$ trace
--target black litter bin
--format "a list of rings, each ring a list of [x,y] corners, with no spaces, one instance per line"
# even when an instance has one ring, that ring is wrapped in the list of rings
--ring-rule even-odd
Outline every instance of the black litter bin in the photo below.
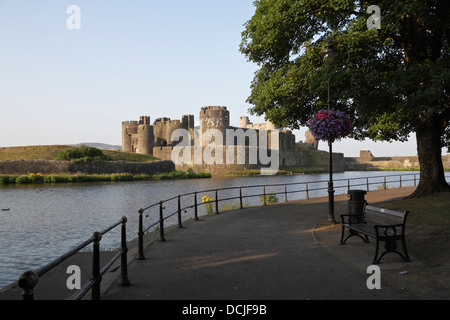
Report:
[[[350,196],[350,200],[348,200],[348,214],[358,214],[362,213],[364,206],[366,202],[365,198],[365,194],[368,193],[364,190],[349,190],[348,192]]]

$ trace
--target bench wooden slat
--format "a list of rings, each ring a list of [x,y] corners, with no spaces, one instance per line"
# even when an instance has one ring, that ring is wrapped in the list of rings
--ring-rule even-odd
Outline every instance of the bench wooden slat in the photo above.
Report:
[[[383,216],[368,213],[364,215],[364,222],[368,223],[372,225],[396,225],[401,224],[403,223],[403,219],[399,219],[398,217],[391,217],[387,215]]]
[[[401,212],[393,211],[388,209],[380,208],[368,205],[365,205],[365,210],[369,210],[377,212],[384,213],[402,218],[404,218],[405,214],[405,212]]]
[[[350,226],[349,227],[353,230],[358,231],[356,232],[361,232],[368,235],[368,236],[375,237],[376,237],[376,233],[375,229],[371,226],[363,223],[356,223],[358,224],[353,224]]]

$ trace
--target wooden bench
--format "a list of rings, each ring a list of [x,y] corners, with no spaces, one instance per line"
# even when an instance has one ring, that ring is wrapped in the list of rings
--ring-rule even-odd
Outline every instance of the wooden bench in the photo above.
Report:
[[[387,253],[394,252],[400,255],[404,261],[410,261],[406,248],[405,233],[405,221],[409,211],[399,212],[371,206],[366,203],[361,214],[341,214],[342,226],[342,231],[340,244],[344,245],[349,237],[358,236],[366,243],[370,242],[368,237],[373,237],[376,241],[376,246],[373,264],[379,264],[382,257]],[[385,251],[378,257],[380,241],[385,243]],[[397,251],[397,241],[401,241],[402,249],[403,253]],[[345,229],[348,229],[349,233],[344,240]]]

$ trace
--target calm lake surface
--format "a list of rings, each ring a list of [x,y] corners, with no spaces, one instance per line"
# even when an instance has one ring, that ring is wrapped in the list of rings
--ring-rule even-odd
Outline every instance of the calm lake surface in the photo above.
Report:
[[[242,177],[184,180],[127,182],[85,184],[84,183],[22,186],[0,186],[0,215],[1,219],[0,230],[0,289],[13,282],[25,271],[41,267],[87,239],[96,231],[101,231],[118,221],[123,216],[128,217],[127,230],[127,241],[137,238],[138,226],[138,209],[181,194],[218,188],[258,185],[281,184],[308,182],[309,197],[327,196],[326,187],[329,174],[306,174],[306,175]],[[413,172],[345,172],[334,174],[336,195],[347,192],[348,180],[338,181],[340,179],[353,179],[363,177],[382,177],[370,179],[370,190],[375,190],[385,182],[382,176],[407,175],[402,179],[413,179]],[[120,245],[120,227],[103,237],[101,244],[103,250],[114,249]],[[303,191],[288,194],[288,200],[305,199],[305,184],[287,186],[287,191]],[[158,221],[159,206],[146,211],[149,215],[144,220],[144,227]],[[266,192],[283,192],[277,196],[280,202],[284,201],[284,185],[279,187],[267,185]],[[177,211],[177,199],[165,204],[165,216]],[[351,189],[366,189],[366,179],[351,180]],[[231,191],[219,191],[219,199],[240,195],[238,190]],[[243,196],[262,193],[262,187],[243,189]],[[244,204],[253,205],[261,204],[256,196],[244,198]],[[193,195],[182,197],[182,207],[193,205]],[[201,197],[206,195],[215,199],[215,192],[198,192],[198,202],[201,203]],[[389,182],[394,179],[387,178],[387,187],[398,187],[398,182]],[[193,208],[183,215],[185,220],[193,216]],[[199,215],[206,214],[204,206],[199,206]],[[168,223],[175,224],[177,220],[176,214]],[[403,186],[413,185],[413,181],[403,182]],[[240,203],[238,200],[228,201],[228,205]],[[219,210],[227,204],[219,201]],[[325,188],[325,190],[312,190],[318,188]]]

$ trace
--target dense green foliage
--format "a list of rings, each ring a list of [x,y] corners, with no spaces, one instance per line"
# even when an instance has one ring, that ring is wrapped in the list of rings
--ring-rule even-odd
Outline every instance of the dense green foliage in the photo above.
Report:
[[[278,126],[295,129],[306,125],[308,120],[319,110],[328,106],[328,82],[331,78],[331,107],[348,113],[355,128],[352,137],[356,139],[391,140],[406,141],[411,133],[416,133],[419,158],[425,183],[433,180],[443,186],[441,147],[450,145],[450,98],[449,94],[450,78],[450,2],[446,0],[412,0],[398,1],[386,0],[366,1],[344,0],[259,0],[254,3],[256,8],[254,16],[245,24],[240,50],[250,61],[258,64],[259,68],[254,77],[248,102],[252,104],[251,113],[264,116]],[[334,65],[325,65],[320,54],[329,39],[340,56]],[[381,10],[381,29],[369,28],[367,22],[373,13],[367,10],[370,5],[377,5]]]
[[[318,110],[327,104],[327,81],[336,69],[348,63],[346,70],[337,76],[332,83],[332,100],[338,108],[349,113],[356,127],[355,138],[368,138],[384,140],[403,140],[421,124],[421,115],[438,114],[448,121],[450,114],[448,89],[450,76],[449,37],[449,20],[450,12],[446,1],[413,0],[403,1],[303,0],[260,0],[255,2],[257,12],[246,24],[240,51],[261,66],[252,83],[252,93],[248,100],[254,106],[250,111],[260,115],[264,114],[278,125],[296,128],[302,125]],[[324,65],[319,54],[322,50],[326,39],[334,40],[342,61],[332,66]],[[381,9],[381,29],[368,29],[367,21],[371,14],[366,13],[368,5],[378,5]],[[347,63],[347,52],[351,56]]]
[[[279,201],[279,200],[275,192],[272,190],[271,192],[264,194],[258,196],[258,200],[263,204],[274,203],[278,203]]]
[[[82,161],[105,160],[111,160],[111,157],[107,156],[99,149],[94,147],[90,147],[82,145],[82,146],[61,151],[57,156],[57,160],[69,160]]]

